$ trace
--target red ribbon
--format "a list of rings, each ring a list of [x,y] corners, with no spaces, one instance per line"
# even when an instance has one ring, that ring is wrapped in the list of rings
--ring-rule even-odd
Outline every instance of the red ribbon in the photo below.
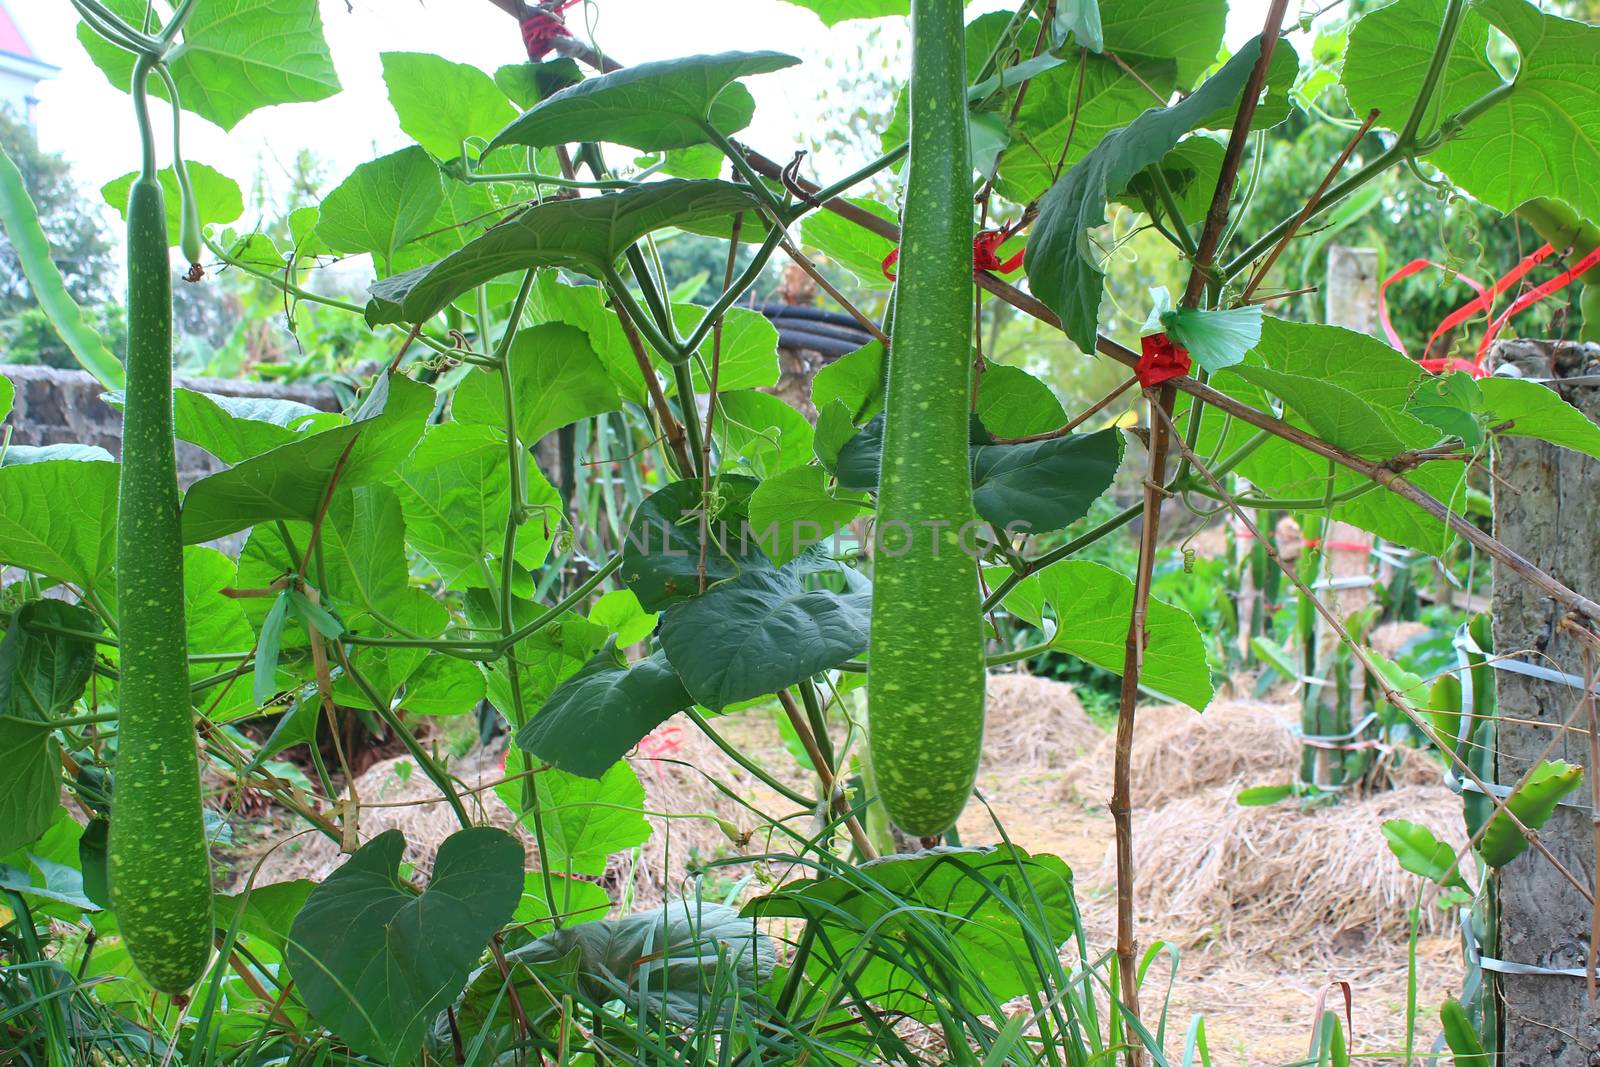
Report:
[[[996,230],[984,230],[977,234],[973,242],[973,272],[986,271],[1001,273],[1010,273],[1021,267],[1025,256],[1025,248],[1003,261],[998,258],[998,248],[1012,235],[1013,230],[1009,227]],[[899,261],[899,248],[893,248],[881,262],[881,269],[886,279],[893,281],[897,279],[897,273],[891,269]]]
[[[1191,359],[1187,350],[1174,342],[1164,332],[1141,337],[1142,354],[1134,369],[1141,386],[1145,388],[1153,387],[1171,379],[1187,375],[1191,368]]]
[[[1429,357],[1431,346],[1441,335],[1479,313],[1493,314],[1495,299],[1555,252],[1551,244],[1546,244],[1522,260],[1488,287],[1464,275],[1456,275],[1477,293],[1477,297],[1447,315],[1428,337],[1419,365],[1435,375],[1461,370],[1476,378],[1488,375],[1484,361],[1489,345],[1512,316],[1559,291],[1600,262],[1600,248],[1593,250],[1568,269],[1515,299],[1507,309],[1492,317],[1472,360],[1455,357]],[[1406,355],[1410,354],[1391,323],[1385,296],[1389,285],[1429,267],[1448,269],[1432,260],[1416,259],[1406,264],[1383,281],[1379,290],[1379,313],[1381,324],[1391,345]]]
[[[560,0],[547,6],[531,7],[519,23],[528,59],[539,62],[553,49],[555,42],[571,36],[565,25],[562,13],[577,4],[580,0]]]

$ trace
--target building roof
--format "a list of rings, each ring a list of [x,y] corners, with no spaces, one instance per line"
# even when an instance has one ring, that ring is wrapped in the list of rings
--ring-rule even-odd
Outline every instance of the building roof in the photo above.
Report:
[[[0,51],[20,58],[42,62],[22,32],[15,19],[8,10],[6,0],[0,0]]]

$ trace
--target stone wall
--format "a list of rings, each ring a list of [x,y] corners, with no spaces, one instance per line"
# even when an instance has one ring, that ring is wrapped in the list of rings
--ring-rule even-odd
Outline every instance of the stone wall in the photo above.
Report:
[[[77,443],[102,447],[114,455],[120,456],[121,413],[101,399],[106,389],[87,372],[0,364],[0,374],[10,379],[15,389],[14,409],[5,422],[12,444],[30,445]],[[228,396],[285,399],[332,411],[340,409],[333,392],[309,386],[211,379],[180,380],[178,384],[194,390]],[[181,442],[178,446],[179,480],[185,486],[221,466],[202,450]]]

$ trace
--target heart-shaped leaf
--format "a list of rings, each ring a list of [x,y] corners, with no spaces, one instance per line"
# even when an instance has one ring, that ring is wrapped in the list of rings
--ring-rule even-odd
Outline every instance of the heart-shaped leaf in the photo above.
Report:
[[[521,845],[502,829],[475,826],[452,835],[439,847],[429,888],[419,894],[398,876],[405,840],[400,830],[388,830],[370,841],[310,893],[291,925],[287,961],[301,996],[315,1018],[356,1049],[401,1067],[415,1062],[433,1018],[457,996],[490,937],[512,918],[522,893],[524,854]]]
[[[440,260],[378,281],[371,288],[365,315],[369,324],[424,321],[464,292],[506,273],[540,266],[559,266],[599,278],[628,246],[649,232],[666,227],[700,224],[756,208],[757,202],[748,190],[725,181],[671,180],[644,184],[616,193],[591,198],[554,200],[532,208],[495,227]]]
[[[701,123],[708,121],[723,135],[739,131],[749,123],[754,111],[754,100],[743,86],[730,86],[738,78],[777,70],[797,64],[800,60],[782,53],[768,51],[699,55],[635,65],[569,86],[526,111],[493,138],[486,151],[513,144],[541,147],[584,141],[606,141],[648,151],[683,148],[710,140]]]
[[[771,569],[748,520],[748,502],[758,482],[742,475],[725,475],[718,480],[718,500],[714,500],[706,537],[702,541],[700,515],[703,485],[696,480],[675,481],[652,495],[639,506],[629,526],[623,550],[622,578],[646,611],[656,611],[699,594],[702,568],[707,589],[751,569]]]
[[[630,667],[618,653],[614,636],[579,672],[564,680],[532,719],[517,734],[516,743],[525,750],[567,772],[597,780],[655,727],[694,702],[663,653],[659,651]]]
[[[663,649],[693,698],[712,710],[777,691],[867,651],[870,624],[870,591],[857,588],[845,593],[806,588],[802,577],[817,567],[816,561],[807,554],[780,568],[747,569],[741,575],[665,612],[659,633]]]

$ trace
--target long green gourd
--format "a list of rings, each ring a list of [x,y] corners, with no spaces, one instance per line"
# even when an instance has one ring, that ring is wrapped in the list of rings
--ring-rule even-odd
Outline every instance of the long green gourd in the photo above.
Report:
[[[929,838],[952,826],[969,797],[978,766],[985,708],[983,644],[976,562],[960,545],[959,530],[974,517],[968,453],[971,374],[972,262],[971,183],[966,122],[964,35],[961,0],[915,0],[912,6],[913,65],[910,92],[910,146],[881,463],[868,692],[871,754],[882,799],[893,821],[908,833]]]
[[[187,664],[182,547],[175,456],[171,370],[171,281],[164,197],[147,146],[145,170],[130,190],[127,217],[128,257],[128,344],[121,472],[118,503],[116,584],[120,643],[119,720],[109,852],[110,899],[129,955],[152,988],[169,994],[183,993],[202,976],[211,952],[213,925],[210,863],[205,834]],[[134,97],[143,109],[145,66],[135,73]]]

